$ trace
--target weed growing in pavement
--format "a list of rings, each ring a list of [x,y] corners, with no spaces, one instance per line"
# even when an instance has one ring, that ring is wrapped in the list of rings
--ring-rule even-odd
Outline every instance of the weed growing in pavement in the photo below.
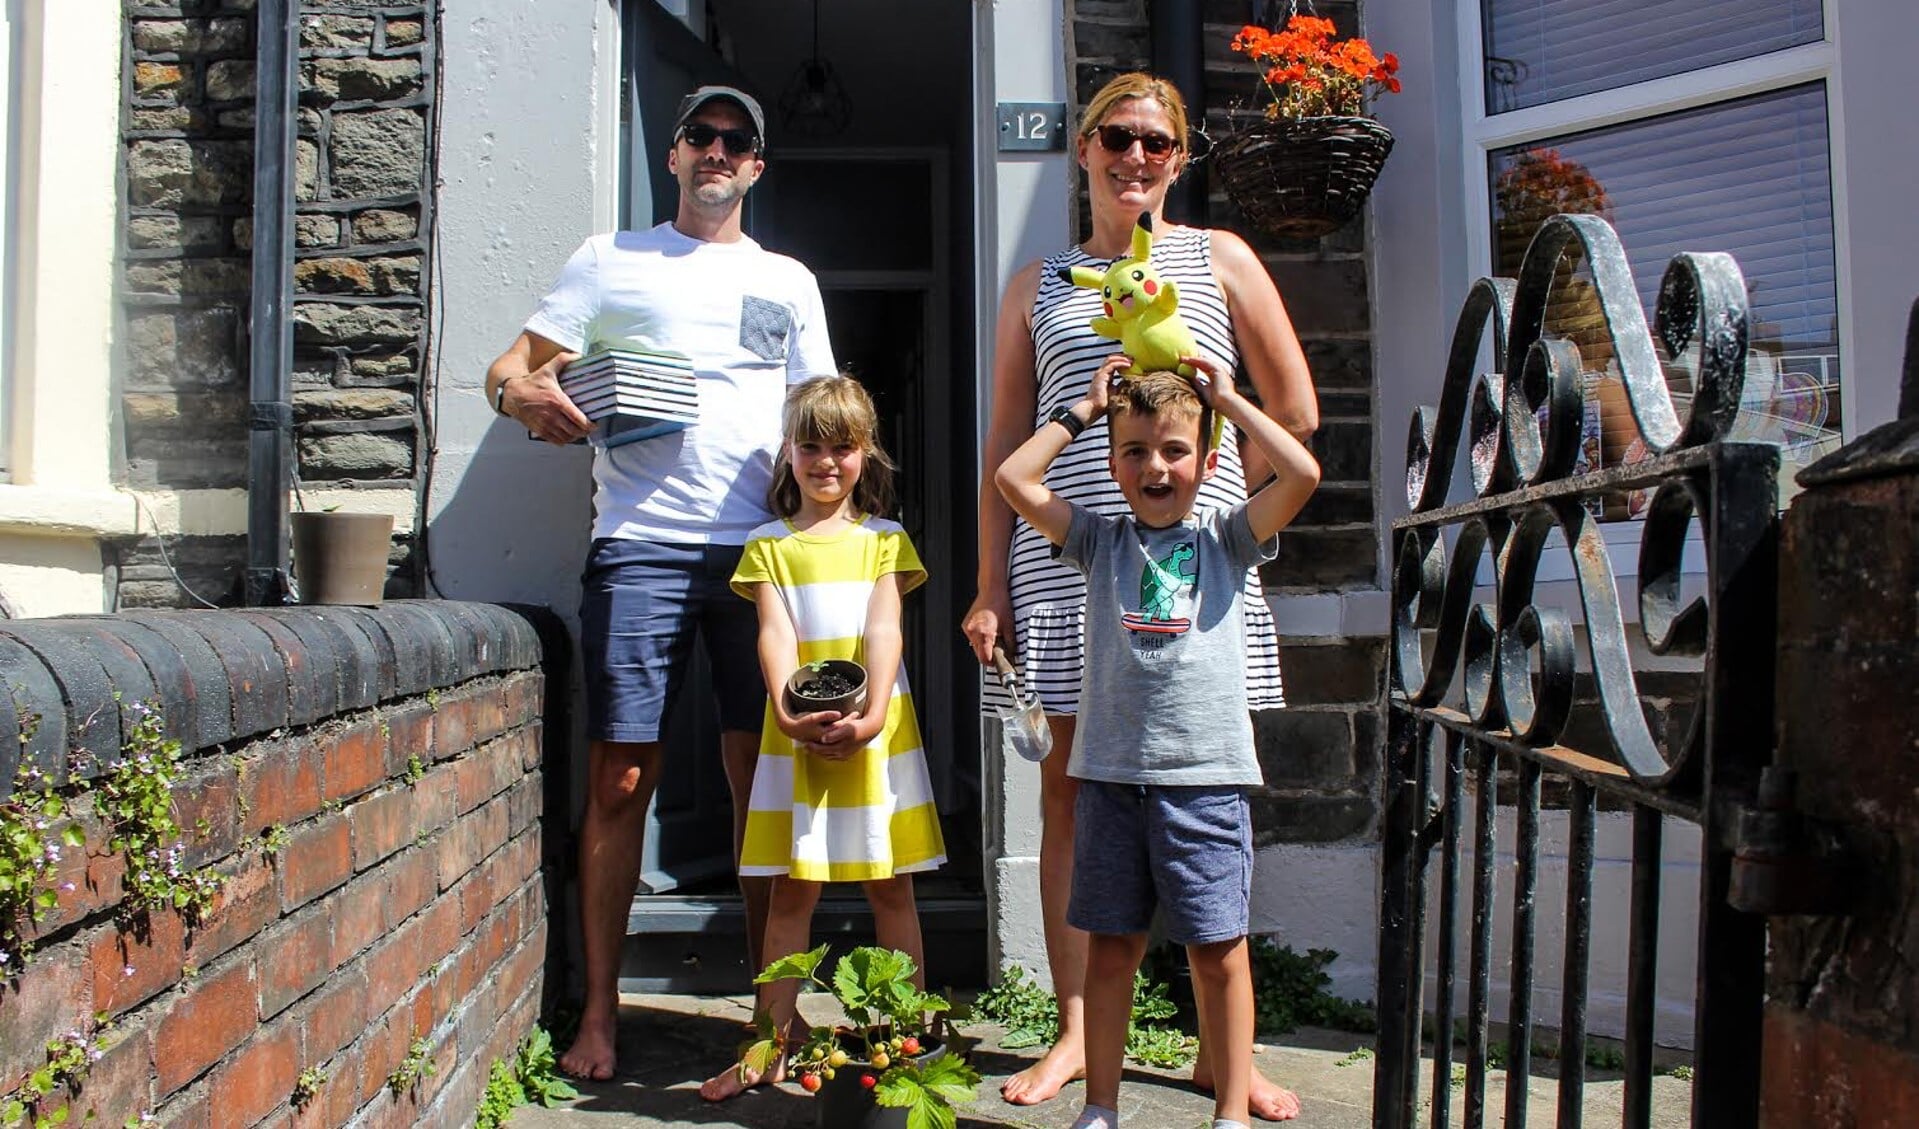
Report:
[[[412,1040],[407,1054],[387,1079],[388,1089],[397,1097],[414,1087],[422,1078],[434,1075],[438,1069],[429,1057],[425,1038],[417,1036]]]
[[[328,1080],[328,1074],[320,1067],[309,1067],[298,1075],[290,1099],[292,1106],[296,1109],[302,1109],[314,1099]]]
[[[1256,1030],[1262,1033],[1287,1033],[1303,1025],[1366,1033],[1376,1031],[1377,1021],[1372,1005],[1342,999],[1327,992],[1332,980],[1325,970],[1339,955],[1329,949],[1312,949],[1303,954],[1262,937],[1251,940],[1250,948],[1256,1012]]]
[[[536,1027],[520,1041],[512,1060],[496,1061],[491,1068],[486,1089],[476,1112],[475,1129],[496,1129],[505,1124],[513,1109],[522,1104],[536,1103],[548,1108],[579,1096],[578,1091],[559,1075],[552,1037],[543,1027]]]
[[[1057,1005],[1053,995],[1017,964],[1005,968],[1001,983],[982,992],[973,1003],[972,1018],[996,1023],[1006,1029],[998,1045],[1009,1050],[1051,1044],[1058,1036]],[[1127,1054],[1141,1064],[1170,1068],[1184,1066],[1192,1062],[1197,1042],[1188,1033],[1163,1022],[1177,1015],[1177,1005],[1170,999],[1168,986],[1136,972],[1132,1012],[1129,1018]]]

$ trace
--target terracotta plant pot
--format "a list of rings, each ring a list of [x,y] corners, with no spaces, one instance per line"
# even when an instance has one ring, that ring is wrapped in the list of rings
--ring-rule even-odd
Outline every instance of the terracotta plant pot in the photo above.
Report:
[[[797,715],[831,710],[844,715],[861,713],[867,703],[868,683],[866,671],[860,664],[849,660],[824,660],[818,663],[802,665],[787,681],[784,694],[784,703],[789,713]],[[822,678],[839,683],[830,690],[822,690],[813,684]]]
[[[871,1074],[876,1077],[884,1073],[866,1062],[853,1060],[835,1071],[835,1077],[824,1081],[816,1096],[818,1129],[907,1129],[909,1111],[903,1107],[885,1107],[878,1105],[871,1090],[861,1084],[861,1075]],[[944,1053],[943,1044],[933,1043],[911,1061],[923,1063]]]
[[[296,512],[291,515],[293,566],[302,604],[378,605],[382,601],[392,537],[393,517],[386,514],[327,512]]]

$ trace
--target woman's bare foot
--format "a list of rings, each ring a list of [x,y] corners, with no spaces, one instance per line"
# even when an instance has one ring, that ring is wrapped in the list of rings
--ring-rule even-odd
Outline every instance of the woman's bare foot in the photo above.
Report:
[[[1084,1051],[1082,1043],[1062,1041],[1051,1046],[1040,1061],[1007,1079],[1000,1088],[1003,1099],[1012,1104],[1026,1106],[1039,1104],[1054,1098],[1065,1084],[1084,1077]]]
[[[613,1011],[603,1008],[596,1009],[590,1005],[583,1014],[573,1043],[557,1062],[564,1075],[581,1080],[608,1081],[614,1076],[616,1063],[615,1042],[616,1019]]]
[[[1300,1111],[1299,1100],[1293,1092],[1283,1088],[1269,1080],[1255,1067],[1251,1077],[1249,1107],[1254,1116],[1267,1121],[1286,1121],[1298,1118]],[[1209,1070],[1203,1073],[1197,1064],[1192,1079],[1196,1088],[1210,1094],[1215,1087]]]
[[[787,1062],[785,1056],[777,1057],[765,1072],[755,1072],[737,1062],[701,1084],[700,1091],[701,1097],[710,1102],[721,1102],[735,1097],[754,1087],[782,1082],[786,1078]]]

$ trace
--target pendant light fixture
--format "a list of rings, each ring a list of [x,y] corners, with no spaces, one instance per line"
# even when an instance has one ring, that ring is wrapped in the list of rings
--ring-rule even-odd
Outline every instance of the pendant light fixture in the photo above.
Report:
[[[785,85],[778,102],[782,126],[795,135],[818,138],[835,136],[846,128],[851,119],[851,105],[844,88],[830,63],[821,56],[819,49],[819,0],[812,0],[813,37],[810,57],[804,61]]]

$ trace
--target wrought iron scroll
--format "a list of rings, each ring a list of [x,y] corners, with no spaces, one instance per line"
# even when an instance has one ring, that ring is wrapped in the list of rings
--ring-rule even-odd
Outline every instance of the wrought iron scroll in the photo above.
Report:
[[[1763,924],[1728,906],[1729,856],[1722,823],[1749,801],[1769,751],[1775,571],[1777,449],[1726,440],[1741,400],[1749,321],[1744,277],[1730,255],[1682,253],[1668,263],[1649,325],[1616,232],[1597,216],[1553,217],[1530,244],[1516,280],[1487,278],[1473,284],[1454,328],[1438,405],[1417,409],[1408,436],[1407,515],[1393,522],[1390,674],[1382,816],[1379,1063],[1375,1078],[1375,1126],[1408,1129],[1417,1122],[1429,852],[1440,849],[1434,1066],[1428,1123],[1449,1128],[1457,954],[1467,959],[1464,1126],[1486,1123],[1496,806],[1516,806],[1512,900],[1506,1125],[1524,1128],[1531,1031],[1542,774],[1569,782],[1568,894],[1560,1029],[1560,1127],[1580,1126],[1596,810],[1601,800],[1635,809],[1627,1013],[1627,1126],[1648,1124],[1662,819],[1675,816],[1703,826],[1698,952],[1707,955],[1696,989],[1694,1126],[1729,1129],[1754,1126]],[[1585,365],[1575,343],[1550,334],[1547,317],[1558,265],[1564,255],[1582,256],[1631,416],[1649,457],[1626,466],[1580,471]],[[1699,701],[1684,733],[1657,733],[1641,707],[1631,630],[1654,655],[1699,657]],[[1588,501],[1630,488],[1651,495],[1638,538],[1636,624],[1628,622],[1607,542]],[[1564,748],[1582,644],[1606,735],[1601,748]],[[1542,559],[1555,552],[1569,557],[1581,628],[1561,600],[1535,598]],[[1693,357],[1691,400],[1676,404],[1660,361]],[[1470,497],[1449,499],[1462,449]],[[1706,561],[1703,583],[1686,550],[1696,530]],[[1457,937],[1461,909],[1471,914],[1470,944]],[[1488,344],[1496,371],[1476,371]]]

